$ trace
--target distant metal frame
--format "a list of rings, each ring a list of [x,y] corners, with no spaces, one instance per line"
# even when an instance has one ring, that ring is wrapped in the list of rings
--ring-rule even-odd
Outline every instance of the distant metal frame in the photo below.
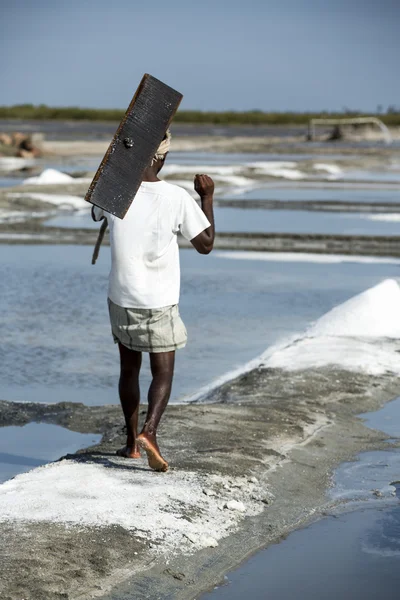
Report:
[[[392,137],[388,128],[381,120],[375,117],[357,117],[353,118],[333,119],[310,119],[308,127],[308,135],[311,142],[315,137],[315,125],[340,125],[367,124],[374,124],[378,126],[381,130],[385,141],[388,145],[392,143]]]

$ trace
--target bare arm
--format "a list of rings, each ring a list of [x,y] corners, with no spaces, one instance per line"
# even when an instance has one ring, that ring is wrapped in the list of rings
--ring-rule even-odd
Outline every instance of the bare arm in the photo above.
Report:
[[[197,251],[202,254],[209,254],[213,248],[215,233],[213,206],[214,182],[210,177],[204,174],[195,176],[194,183],[195,190],[199,194],[201,201],[201,208],[211,225],[190,241]]]

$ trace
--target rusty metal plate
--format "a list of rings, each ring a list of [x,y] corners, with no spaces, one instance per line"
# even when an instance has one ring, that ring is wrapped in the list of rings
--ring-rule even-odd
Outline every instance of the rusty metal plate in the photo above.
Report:
[[[124,116],[102,161],[87,192],[85,199],[89,202],[122,219],[126,213],[134,198],[142,181],[144,172],[149,165],[157,150],[183,97],[180,93],[150,75],[145,74]]]

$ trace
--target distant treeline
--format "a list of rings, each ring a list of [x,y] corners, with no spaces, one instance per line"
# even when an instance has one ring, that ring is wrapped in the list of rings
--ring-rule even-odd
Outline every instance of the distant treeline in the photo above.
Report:
[[[332,112],[322,111],[318,113],[282,112],[265,112],[257,110],[238,112],[234,111],[216,112],[210,112],[193,110],[179,111],[175,117],[174,122],[192,124],[241,125],[305,125],[312,118],[347,118],[361,116],[377,116],[387,125],[400,125],[400,109],[390,107],[387,112],[374,114],[355,111]],[[51,107],[44,105],[23,104],[8,107],[0,105],[0,119],[52,120],[118,121],[123,117],[125,111],[118,109],[95,109],[75,107]]]

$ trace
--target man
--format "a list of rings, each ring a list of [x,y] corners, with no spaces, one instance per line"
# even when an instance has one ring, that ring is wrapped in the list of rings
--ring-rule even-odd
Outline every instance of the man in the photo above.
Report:
[[[180,317],[178,307],[180,287],[180,272],[177,234],[181,233],[201,255],[210,253],[213,247],[215,231],[214,227],[213,204],[214,182],[206,175],[195,175],[194,187],[201,200],[201,209],[191,196],[182,188],[159,179],[158,175],[163,166],[170,147],[171,134],[167,132],[151,164],[145,172],[143,181],[123,221],[96,208],[92,208],[92,218],[97,221],[107,216],[110,229],[112,264],[109,281],[108,301],[112,333],[120,354],[120,367],[119,394],[127,429],[127,444],[116,454],[129,458],[140,458],[140,448],[146,452],[150,468],[159,471],[167,471],[168,464],[161,454],[156,440],[157,429],[170,397],[174,368],[175,351],[185,346],[187,338],[186,329]],[[137,431],[140,396],[139,377],[143,352],[149,352],[152,380],[148,393],[148,408],[146,420],[139,436]]]

